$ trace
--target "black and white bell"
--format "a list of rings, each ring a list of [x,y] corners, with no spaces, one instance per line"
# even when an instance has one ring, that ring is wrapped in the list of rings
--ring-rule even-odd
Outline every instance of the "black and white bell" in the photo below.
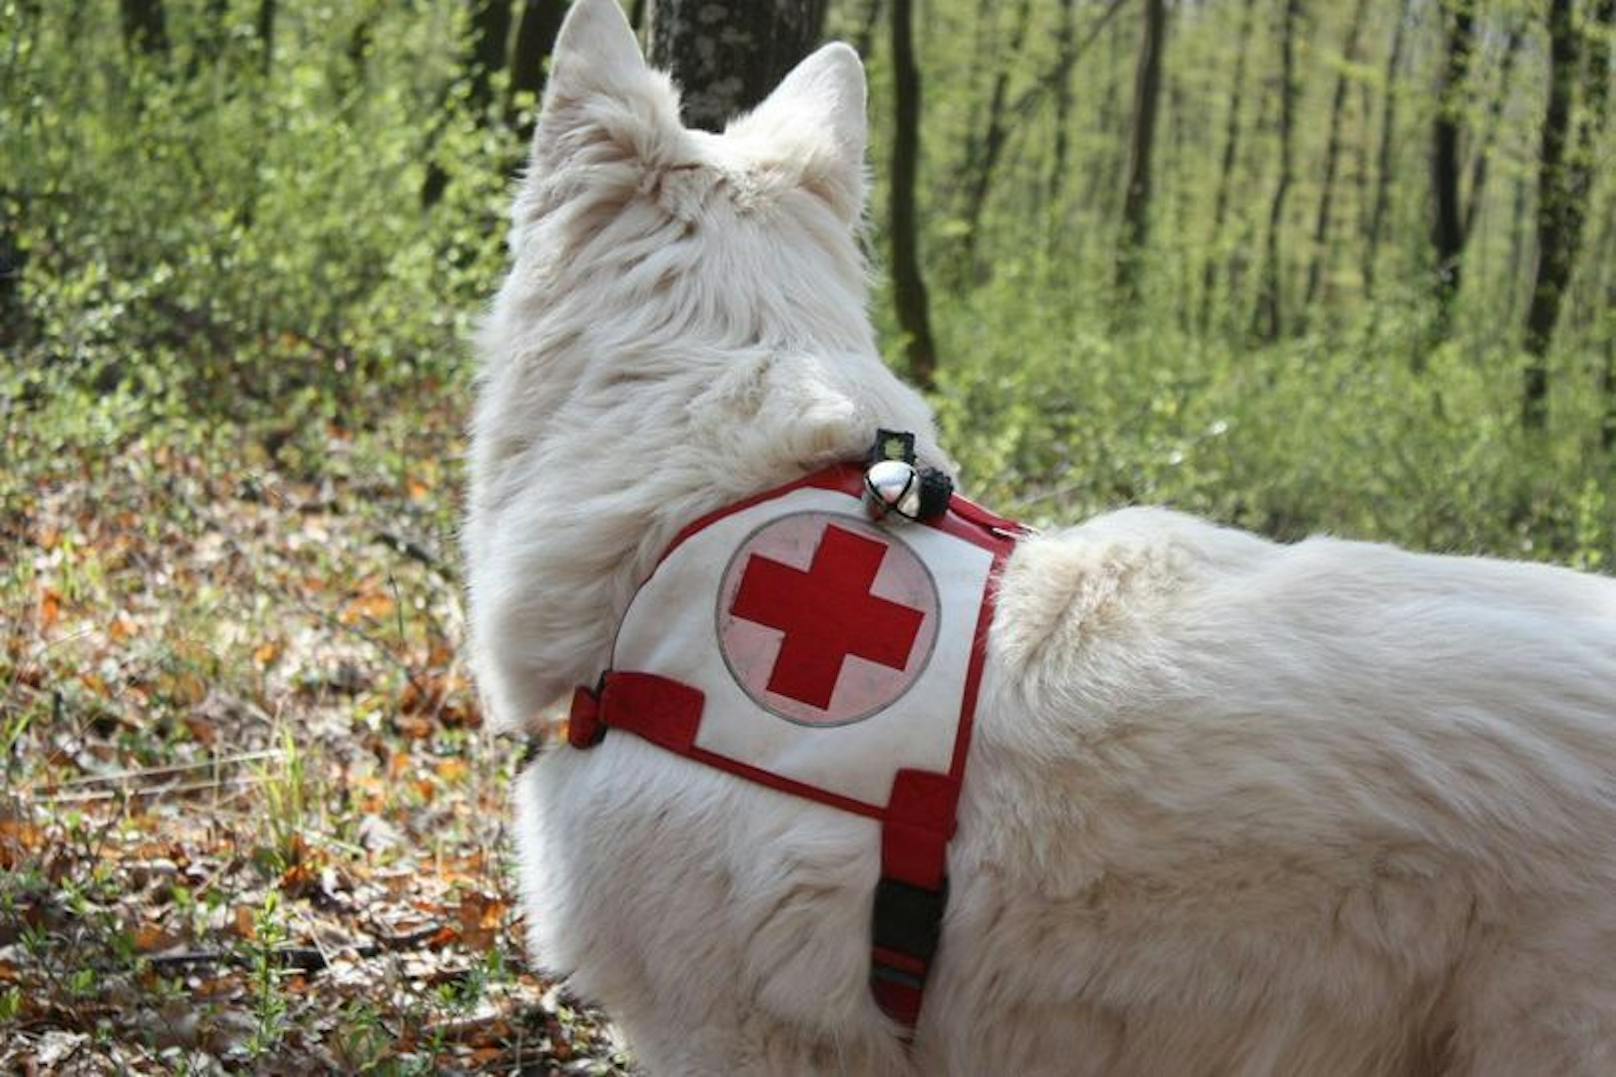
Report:
[[[908,520],[920,519],[922,500],[922,484],[920,475],[914,465],[898,459],[885,459],[872,464],[866,471],[864,480],[866,504],[872,516],[878,520],[894,513]]]

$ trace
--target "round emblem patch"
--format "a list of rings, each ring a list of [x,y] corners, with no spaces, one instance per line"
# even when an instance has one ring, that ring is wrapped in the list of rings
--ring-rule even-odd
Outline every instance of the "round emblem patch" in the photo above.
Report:
[[[844,725],[869,718],[903,695],[915,683],[929,661],[938,633],[940,602],[935,582],[923,561],[898,537],[855,517],[823,512],[800,512],[766,523],[744,540],[726,568],[718,596],[717,629],[720,650],[732,675],[751,699],[767,711],[795,723],[816,726]]]

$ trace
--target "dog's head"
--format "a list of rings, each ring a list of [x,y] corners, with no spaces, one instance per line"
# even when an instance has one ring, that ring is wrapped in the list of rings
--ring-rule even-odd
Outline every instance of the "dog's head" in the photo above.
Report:
[[[635,588],[674,532],[702,513],[867,449],[878,427],[914,430],[923,459],[942,465],[928,408],[881,365],[867,316],[867,275],[857,239],[865,201],[865,81],[854,50],[829,44],[803,61],[762,104],[717,135],[682,127],[676,90],[666,76],[649,68],[616,0],[576,0],[557,39],[528,170],[514,202],[510,234],[512,269],[481,332],[481,385],[473,432],[470,509],[465,535],[479,676],[497,724],[517,724],[574,684],[591,680],[607,659],[613,630]]]

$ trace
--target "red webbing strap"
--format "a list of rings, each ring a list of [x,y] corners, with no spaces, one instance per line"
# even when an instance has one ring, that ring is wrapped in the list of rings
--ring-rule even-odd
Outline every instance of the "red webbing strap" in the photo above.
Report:
[[[603,676],[599,687],[593,691],[580,687],[575,690],[568,722],[568,743],[575,748],[589,748],[599,743],[608,728],[623,729],[676,753],[687,754],[694,743],[704,707],[704,695],[700,690],[672,679],[653,674],[613,671]]]
[[[946,854],[954,831],[960,781],[946,774],[904,768],[896,773],[888,806],[882,814],[881,877],[875,894],[870,987],[882,1012],[912,1031],[920,1014],[925,980],[939,941],[947,897]],[[676,753],[699,759],[694,743],[705,703],[702,691],[664,676],[626,671],[610,671],[595,690],[576,688],[567,727],[567,740],[574,748],[587,749],[600,743],[609,729],[625,730]],[[778,788],[783,784],[771,774],[756,777]],[[826,801],[824,791],[800,790],[817,800]]]
[[[882,830],[882,875],[877,888],[873,918],[871,990],[883,1013],[912,1031],[920,1014],[926,977],[940,940],[942,919],[947,900],[946,855],[954,830],[960,782],[948,775],[905,768],[896,774]]]

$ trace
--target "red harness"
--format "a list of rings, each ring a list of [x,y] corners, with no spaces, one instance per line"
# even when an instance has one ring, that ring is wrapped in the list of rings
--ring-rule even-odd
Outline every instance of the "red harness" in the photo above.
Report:
[[[955,495],[937,519],[873,527],[863,506],[864,471],[842,464],[710,514],[679,532],[635,601],[676,602],[653,587],[670,558],[696,535],[725,526],[738,530],[778,501],[782,526],[747,533],[723,576],[717,576],[717,647],[733,681],[706,680],[709,690],[723,692],[726,707],[743,690],[764,720],[747,719],[763,742],[755,748],[720,739],[704,745],[703,719],[710,693],[669,673],[679,663],[648,661],[657,671],[619,667],[625,640],[620,633],[612,663],[595,688],[574,691],[567,740],[574,748],[593,748],[610,728],[632,733],[672,752],[771,788],[880,821],[882,874],[874,899],[871,989],[883,1012],[912,1031],[920,1011],[925,980],[939,941],[947,893],[946,852],[953,833],[993,610],[993,584],[1024,528]],[[824,737],[826,727],[841,726],[880,735],[884,707],[907,692],[932,656],[942,618],[934,572],[908,549],[938,542],[913,529],[931,529],[976,548],[975,563],[987,563],[968,643],[937,655],[967,657],[950,755],[934,744],[928,758],[947,759],[946,768],[898,766],[884,799],[790,765],[760,765],[756,760],[789,758],[793,743],[779,738]],[[794,566],[766,551],[791,545],[791,529],[811,531]],[[903,599],[906,578],[917,595],[929,586],[931,598]],[[905,558],[922,567],[904,576]],[[816,716],[844,716],[846,721],[815,721]],[[791,505],[807,505],[814,511],[788,512]],[[659,620],[678,611],[656,609]],[[874,593],[883,586],[898,599]]]

